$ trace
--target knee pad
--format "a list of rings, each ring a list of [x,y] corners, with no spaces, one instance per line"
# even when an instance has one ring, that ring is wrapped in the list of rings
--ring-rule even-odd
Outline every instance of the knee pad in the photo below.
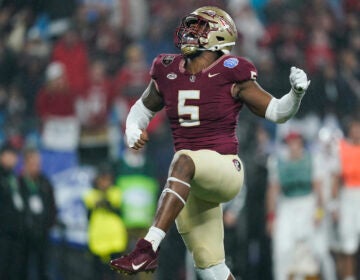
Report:
[[[230,270],[226,265],[224,262],[204,269],[198,268],[195,269],[202,280],[227,280],[230,274]]]

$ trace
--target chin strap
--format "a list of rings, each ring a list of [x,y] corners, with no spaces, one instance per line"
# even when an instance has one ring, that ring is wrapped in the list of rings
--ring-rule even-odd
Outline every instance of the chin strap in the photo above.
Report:
[[[235,42],[230,42],[228,43],[218,44],[207,49],[203,48],[198,50],[218,51],[222,51],[225,54],[229,54],[230,52],[229,50],[223,49],[224,47],[233,46],[235,45]]]

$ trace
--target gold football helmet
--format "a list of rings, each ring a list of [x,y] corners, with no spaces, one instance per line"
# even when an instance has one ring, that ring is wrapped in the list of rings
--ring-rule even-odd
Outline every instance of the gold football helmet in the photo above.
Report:
[[[180,25],[176,30],[174,40],[176,47],[180,48],[181,52],[186,56],[194,54],[199,51],[207,50],[214,51],[221,51],[226,54],[230,52],[237,39],[237,32],[235,24],[232,18],[226,12],[219,8],[211,6],[206,6],[199,8],[183,18]]]

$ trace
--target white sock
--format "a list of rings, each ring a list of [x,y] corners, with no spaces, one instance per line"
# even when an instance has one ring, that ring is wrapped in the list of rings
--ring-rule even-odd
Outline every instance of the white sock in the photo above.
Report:
[[[152,249],[153,247],[154,252],[156,252],[161,242],[164,238],[165,236],[165,232],[162,230],[156,227],[151,226],[149,230],[144,239],[148,241],[152,244]]]

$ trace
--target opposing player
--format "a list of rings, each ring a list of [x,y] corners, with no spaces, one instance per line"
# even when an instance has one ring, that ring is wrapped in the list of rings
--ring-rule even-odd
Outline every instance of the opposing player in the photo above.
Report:
[[[256,115],[278,123],[284,122],[296,114],[302,98],[309,85],[307,77],[303,70],[292,67],[290,74],[291,91],[279,99],[274,98],[256,82],[257,72],[253,64],[243,58],[229,54],[237,39],[236,27],[231,17],[224,11],[216,7],[205,6],[198,9],[183,18],[175,33],[175,45],[181,49],[181,54],[161,54],[154,60],[151,70],[152,79],[142,96],[132,107],[126,120],[126,135],[129,147],[140,150],[148,140],[146,129],[151,119],[157,111],[165,108],[171,127],[176,152],[169,169],[169,176],[161,196],[153,225],[144,238],[139,240],[134,251],[128,255],[111,261],[110,265],[113,269],[130,274],[156,269],[160,243],[175,220],[178,230],[194,259],[198,274],[203,279],[235,279],[224,261],[223,231],[221,203],[231,200],[239,191],[243,183],[244,172],[243,165],[237,154],[238,143],[235,131],[239,111],[244,104]]]

